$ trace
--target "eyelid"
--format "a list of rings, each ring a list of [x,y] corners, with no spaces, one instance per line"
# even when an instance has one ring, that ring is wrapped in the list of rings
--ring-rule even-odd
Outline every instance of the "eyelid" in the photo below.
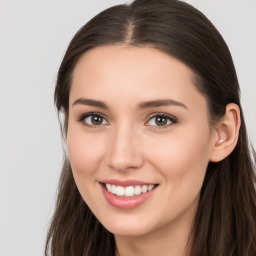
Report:
[[[98,112],[89,112],[85,113],[79,116],[78,121],[81,122],[82,122],[84,123],[82,124],[90,128],[101,128],[99,127],[103,126],[107,124],[94,125],[91,125],[85,122],[83,122],[85,119],[90,116],[94,115],[102,117],[105,121],[106,119],[106,121],[109,125],[109,122],[107,118],[102,114]]]
[[[168,127],[173,125],[177,123],[178,121],[178,119],[172,115],[165,113],[159,112],[161,113],[154,113],[150,115],[147,119],[147,122],[145,124],[146,126],[150,126],[154,128],[161,129],[168,128]],[[146,124],[150,122],[149,121],[153,118],[156,118],[158,116],[168,118],[171,122],[171,123],[166,125],[160,126],[155,125],[155,126],[150,125]]]

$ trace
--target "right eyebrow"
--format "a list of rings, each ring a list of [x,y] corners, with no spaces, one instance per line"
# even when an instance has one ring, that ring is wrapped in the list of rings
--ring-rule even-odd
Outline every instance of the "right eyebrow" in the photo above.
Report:
[[[106,110],[110,109],[108,107],[104,102],[90,99],[80,98],[76,100],[75,100],[72,105],[72,106],[79,105],[79,104],[84,105],[96,107],[101,108]]]

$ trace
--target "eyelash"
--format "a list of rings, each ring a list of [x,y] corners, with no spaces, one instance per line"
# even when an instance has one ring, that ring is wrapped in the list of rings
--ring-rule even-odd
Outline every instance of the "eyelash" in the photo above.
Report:
[[[105,120],[107,119],[103,116],[103,115],[99,113],[91,112],[92,113],[87,113],[80,116],[78,121],[81,122],[83,122],[84,125],[90,128],[101,128],[102,125],[106,125],[105,124],[95,125],[86,123],[85,120],[87,118],[91,116],[91,117],[94,116],[99,117]]]
[[[176,118],[173,116],[168,114],[162,113],[154,113],[156,114],[152,114],[149,118],[149,119],[146,123],[147,126],[149,126],[153,127],[157,129],[164,129],[177,123],[178,122],[177,118]],[[147,123],[148,123],[153,119],[158,117],[168,119],[166,120],[170,122],[169,123],[165,125],[160,126],[156,125],[147,125]]]
[[[156,113],[151,115],[145,125],[153,127],[157,129],[163,129],[175,124],[178,122],[177,118],[171,115],[163,113]],[[86,123],[85,120],[86,118],[94,116],[99,117],[106,121],[109,125],[109,123],[105,117],[101,114],[100,113],[90,112],[92,113],[87,113],[80,116],[78,120],[79,122],[83,122],[84,125],[90,128],[101,128],[102,126],[107,124],[101,124],[97,125],[91,124]],[[156,125],[150,125],[146,124],[149,123],[153,118],[157,118],[158,117],[168,119],[166,120],[170,122],[168,124],[160,126]]]

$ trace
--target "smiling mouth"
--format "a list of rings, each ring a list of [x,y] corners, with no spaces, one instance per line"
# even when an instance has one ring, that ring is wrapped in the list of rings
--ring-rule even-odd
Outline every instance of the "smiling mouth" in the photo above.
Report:
[[[102,183],[101,181],[101,185],[110,193],[119,197],[131,197],[136,196],[147,193],[148,192],[152,190],[158,186],[158,184],[144,185],[126,186],[126,187],[118,185],[108,184],[110,183]]]

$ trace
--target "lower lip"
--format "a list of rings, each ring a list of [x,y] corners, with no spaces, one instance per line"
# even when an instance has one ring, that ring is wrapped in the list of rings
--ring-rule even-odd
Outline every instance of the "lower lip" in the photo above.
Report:
[[[148,199],[152,196],[158,186],[155,187],[151,190],[145,193],[143,193],[139,195],[128,197],[123,197],[117,196],[111,193],[107,190],[103,184],[100,184],[104,195],[107,201],[113,206],[117,208],[124,209],[131,209],[136,207],[142,204]]]

